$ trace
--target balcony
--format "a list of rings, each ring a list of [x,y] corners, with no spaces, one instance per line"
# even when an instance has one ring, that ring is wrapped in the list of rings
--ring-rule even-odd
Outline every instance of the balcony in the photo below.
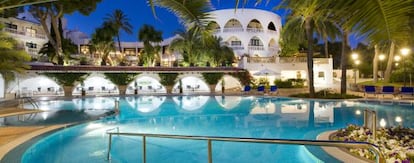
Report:
[[[248,63],[275,63],[276,61],[275,57],[248,57],[247,60]]]
[[[280,57],[280,61],[278,62],[283,63],[301,63],[305,62],[305,63],[307,62],[307,58],[305,57]]]
[[[242,28],[237,27],[235,28],[225,28],[224,27],[223,32],[242,32],[245,30]]]
[[[246,31],[249,32],[256,33],[260,33],[264,32],[264,30],[260,28],[247,28]]]
[[[46,39],[46,36],[44,34],[34,33],[28,33],[24,31],[19,31],[15,29],[11,28],[4,28],[4,31],[9,33],[18,35],[27,36],[40,39]]]
[[[264,51],[264,46],[255,46],[249,45],[248,48],[248,50],[253,50],[260,51]]]
[[[244,47],[240,45],[235,45],[231,46],[228,46],[234,50],[244,50]]]

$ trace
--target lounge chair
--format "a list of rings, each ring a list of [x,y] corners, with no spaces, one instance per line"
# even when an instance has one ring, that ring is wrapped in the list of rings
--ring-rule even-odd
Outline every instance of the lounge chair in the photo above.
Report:
[[[251,88],[251,86],[250,85],[246,85],[245,87],[244,85],[243,93],[247,93],[250,92]]]
[[[265,86],[258,86],[257,89],[258,93],[263,93],[264,95],[265,90]]]
[[[270,86],[270,88],[269,93],[272,94],[276,94],[277,96],[278,92],[278,89],[276,85],[274,85]]]
[[[402,99],[403,95],[409,95],[414,96],[414,87],[401,87],[400,91],[401,92],[399,93]]]
[[[365,88],[364,92],[364,96],[367,96],[369,94],[373,94],[375,98],[376,96],[376,90],[375,86],[370,85],[366,85]]]
[[[394,86],[383,86],[382,88],[382,92],[380,93],[384,96],[383,97],[387,94],[389,94],[393,95],[393,98],[395,94],[394,90]]]

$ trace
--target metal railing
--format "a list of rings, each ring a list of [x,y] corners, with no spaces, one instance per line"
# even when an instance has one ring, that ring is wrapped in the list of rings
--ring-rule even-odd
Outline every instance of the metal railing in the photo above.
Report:
[[[373,139],[376,139],[376,127],[377,129],[376,121],[377,117],[376,119],[376,112],[372,110],[365,109],[364,112],[364,124],[363,124],[365,128],[371,128],[372,130]],[[369,117],[372,117],[370,118],[371,120],[371,125],[369,125]]]
[[[135,133],[127,133],[118,132],[114,133],[106,133],[110,135],[109,136],[108,148],[107,159],[110,160],[110,156],[112,144],[112,135],[125,136],[142,136],[142,162],[146,163],[146,137],[159,138],[179,139],[192,140],[206,140],[207,142],[208,162],[211,163],[213,162],[212,158],[212,141],[238,142],[260,143],[279,144],[301,145],[324,146],[336,147],[355,148],[364,148],[369,150],[375,154],[377,163],[385,163],[385,159],[383,155],[377,146],[373,144],[366,142],[349,142],[335,141],[313,140],[305,140],[283,139],[267,139],[247,138],[225,137],[220,137],[198,136],[179,135],[157,134]]]
[[[39,109],[39,105],[37,103],[33,98],[29,97],[22,97],[19,101],[19,108],[23,108],[23,106],[26,102],[30,103],[33,107],[35,109]]]

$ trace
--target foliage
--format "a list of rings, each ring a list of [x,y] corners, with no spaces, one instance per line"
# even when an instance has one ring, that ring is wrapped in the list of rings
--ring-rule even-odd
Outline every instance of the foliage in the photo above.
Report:
[[[185,31],[181,31],[178,33],[180,37],[177,38],[173,40],[169,46],[169,47],[172,51],[176,51],[180,52],[183,57],[184,61],[191,65],[193,65],[200,61],[200,57],[201,57],[203,52],[202,50],[206,48],[202,45],[202,43],[200,31],[195,29],[196,28],[192,28]]]
[[[111,60],[109,54],[115,48],[114,46],[113,37],[114,37],[116,33],[116,29],[114,29],[112,25],[108,23],[104,23],[101,27],[97,28],[93,34],[92,33],[91,46],[91,51],[95,53],[100,55],[102,60],[101,65],[106,65],[109,59],[110,62]]]
[[[105,17],[105,22],[110,24],[115,30],[119,49],[119,52],[123,53],[120,43],[120,34],[121,30],[124,31],[129,34],[132,34],[132,26],[129,22],[129,18],[126,17],[128,16],[124,14],[121,9],[116,9],[112,14],[108,14],[106,18]]]
[[[1,31],[2,30],[2,26],[0,25],[0,74],[2,75],[6,82],[10,81],[14,79],[15,72],[20,73],[26,72],[24,71],[30,67],[24,62],[26,62],[30,61],[30,56],[22,49],[17,49],[16,47],[17,43],[13,38],[9,36],[5,33]]]
[[[202,75],[204,79],[206,82],[207,83],[210,85],[214,85],[218,83],[222,78],[224,74],[222,73],[202,73]]]
[[[270,84],[268,83],[270,83],[268,78],[267,78],[261,77],[263,78],[259,78],[255,83],[255,85],[261,86],[259,85],[269,86]]]
[[[61,85],[66,86],[74,86],[75,82],[83,82],[89,74],[87,73],[43,73],[43,75],[53,78],[55,81]]]
[[[106,78],[112,82],[117,85],[127,85],[133,81],[137,75],[140,75],[137,73],[104,73],[105,77]]]
[[[143,65],[150,66],[150,65],[154,66],[155,62],[160,62],[160,57],[158,54],[162,48],[158,45],[153,45],[153,43],[158,43],[162,41],[162,31],[160,31],[156,30],[153,26],[146,24],[144,24],[140,29],[138,32],[138,39],[144,43],[144,50],[141,54],[140,57],[140,61]]]
[[[282,80],[278,79],[274,81],[274,84],[278,86],[280,88],[303,88],[304,86],[304,84],[305,80],[303,79],[294,79]]]
[[[57,64],[62,64],[64,58],[58,57],[60,58],[56,58],[56,51],[50,41],[46,42],[39,51],[38,53],[42,55],[46,55],[48,57],[49,61]],[[62,45],[62,49],[65,57],[67,62],[68,58],[69,60],[70,54],[74,54],[77,53],[77,46],[74,44],[73,44],[71,40],[67,38],[63,38],[61,41]],[[63,30],[61,18],[59,18],[59,31],[60,35],[63,35]],[[52,38],[56,38],[56,35],[53,29],[51,27],[50,32]]]
[[[377,145],[381,151],[384,155],[386,162],[414,162],[414,149],[412,148],[414,145],[414,130],[410,128],[405,128],[400,126],[387,128],[381,128],[377,130],[377,138],[374,140],[371,129],[365,128],[350,124],[345,129],[340,129],[330,138],[337,141],[354,142],[368,142]],[[366,149],[349,149],[349,151],[363,157],[373,160],[375,159],[375,155]]]
[[[176,80],[179,74],[177,73],[160,73],[158,74],[161,80],[160,81],[161,84],[165,86],[173,86],[176,82]]]
[[[238,81],[240,81],[242,85],[248,85],[252,84],[253,78],[249,71],[241,71],[237,72],[228,74],[230,75],[238,79],[240,80]]]
[[[55,51],[57,58],[63,58],[62,41],[63,37],[59,31],[59,19],[63,17],[64,14],[68,14],[76,12],[76,11],[84,15],[88,15],[95,9],[97,5],[101,0],[90,0],[86,1],[82,0],[61,0],[48,3],[42,3],[31,5],[29,8],[29,10],[35,18],[37,18],[42,26],[45,33],[50,43]],[[54,32],[56,37],[52,37],[47,25],[50,21],[51,27]]]
[[[303,93],[292,95],[291,96],[291,97],[306,98],[311,98],[328,99],[346,99],[361,98],[360,96],[350,95],[352,94],[347,94],[343,95],[343,94],[336,93],[333,91],[329,89],[324,89],[326,90],[323,90],[316,92],[314,97],[310,97],[309,94],[310,93]]]
[[[206,58],[214,64],[211,65],[216,66],[220,66],[221,63],[233,63],[235,59],[235,55],[234,54],[233,49],[227,46],[222,43],[222,39],[223,38],[214,36],[210,38],[212,39],[207,46],[206,53],[207,51],[208,58]]]

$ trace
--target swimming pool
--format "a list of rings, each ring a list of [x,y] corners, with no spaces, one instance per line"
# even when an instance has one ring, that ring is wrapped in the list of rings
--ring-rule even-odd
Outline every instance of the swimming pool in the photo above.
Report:
[[[108,136],[105,132],[118,128],[120,132],[127,132],[208,136],[296,139],[315,139],[319,133],[344,127],[349,123],[361,125],[363,121],[363,109],[369,109],[377,111],[378,121],[385,121],[387,126],[394,125],[402,125],[408,127],[414,127],[414,105],[399,105],[391,103],[321,100],[317,101],[288,98],[267,97],[229,96],[131,96],[129,97],[104,97],[79,100],[52,102],[56,104],[52,108],[74,109],[87,107],[98,108],[113,106],[115,100],[119,100],[121,111],[119,115],[114,117],[70,127],[54,133],[42,139],[27,149],[22,157],[22,162],[107,162],[106,157],[108,145]],[[221,142],[213,142],[213,162],[316,162],[320,161],[331,162],[339,162],[333,158],[315,156],[303,146],[295,145],[280,145],[245,143]],[[147,162],[207,162],[207,157],[206,141],[147,138]],[[111,153],[112,162],[140,162],[142,154],[141,137],[119,136],[114,135]],[[395,122],[396,117],[401,117],[402,121]]]

